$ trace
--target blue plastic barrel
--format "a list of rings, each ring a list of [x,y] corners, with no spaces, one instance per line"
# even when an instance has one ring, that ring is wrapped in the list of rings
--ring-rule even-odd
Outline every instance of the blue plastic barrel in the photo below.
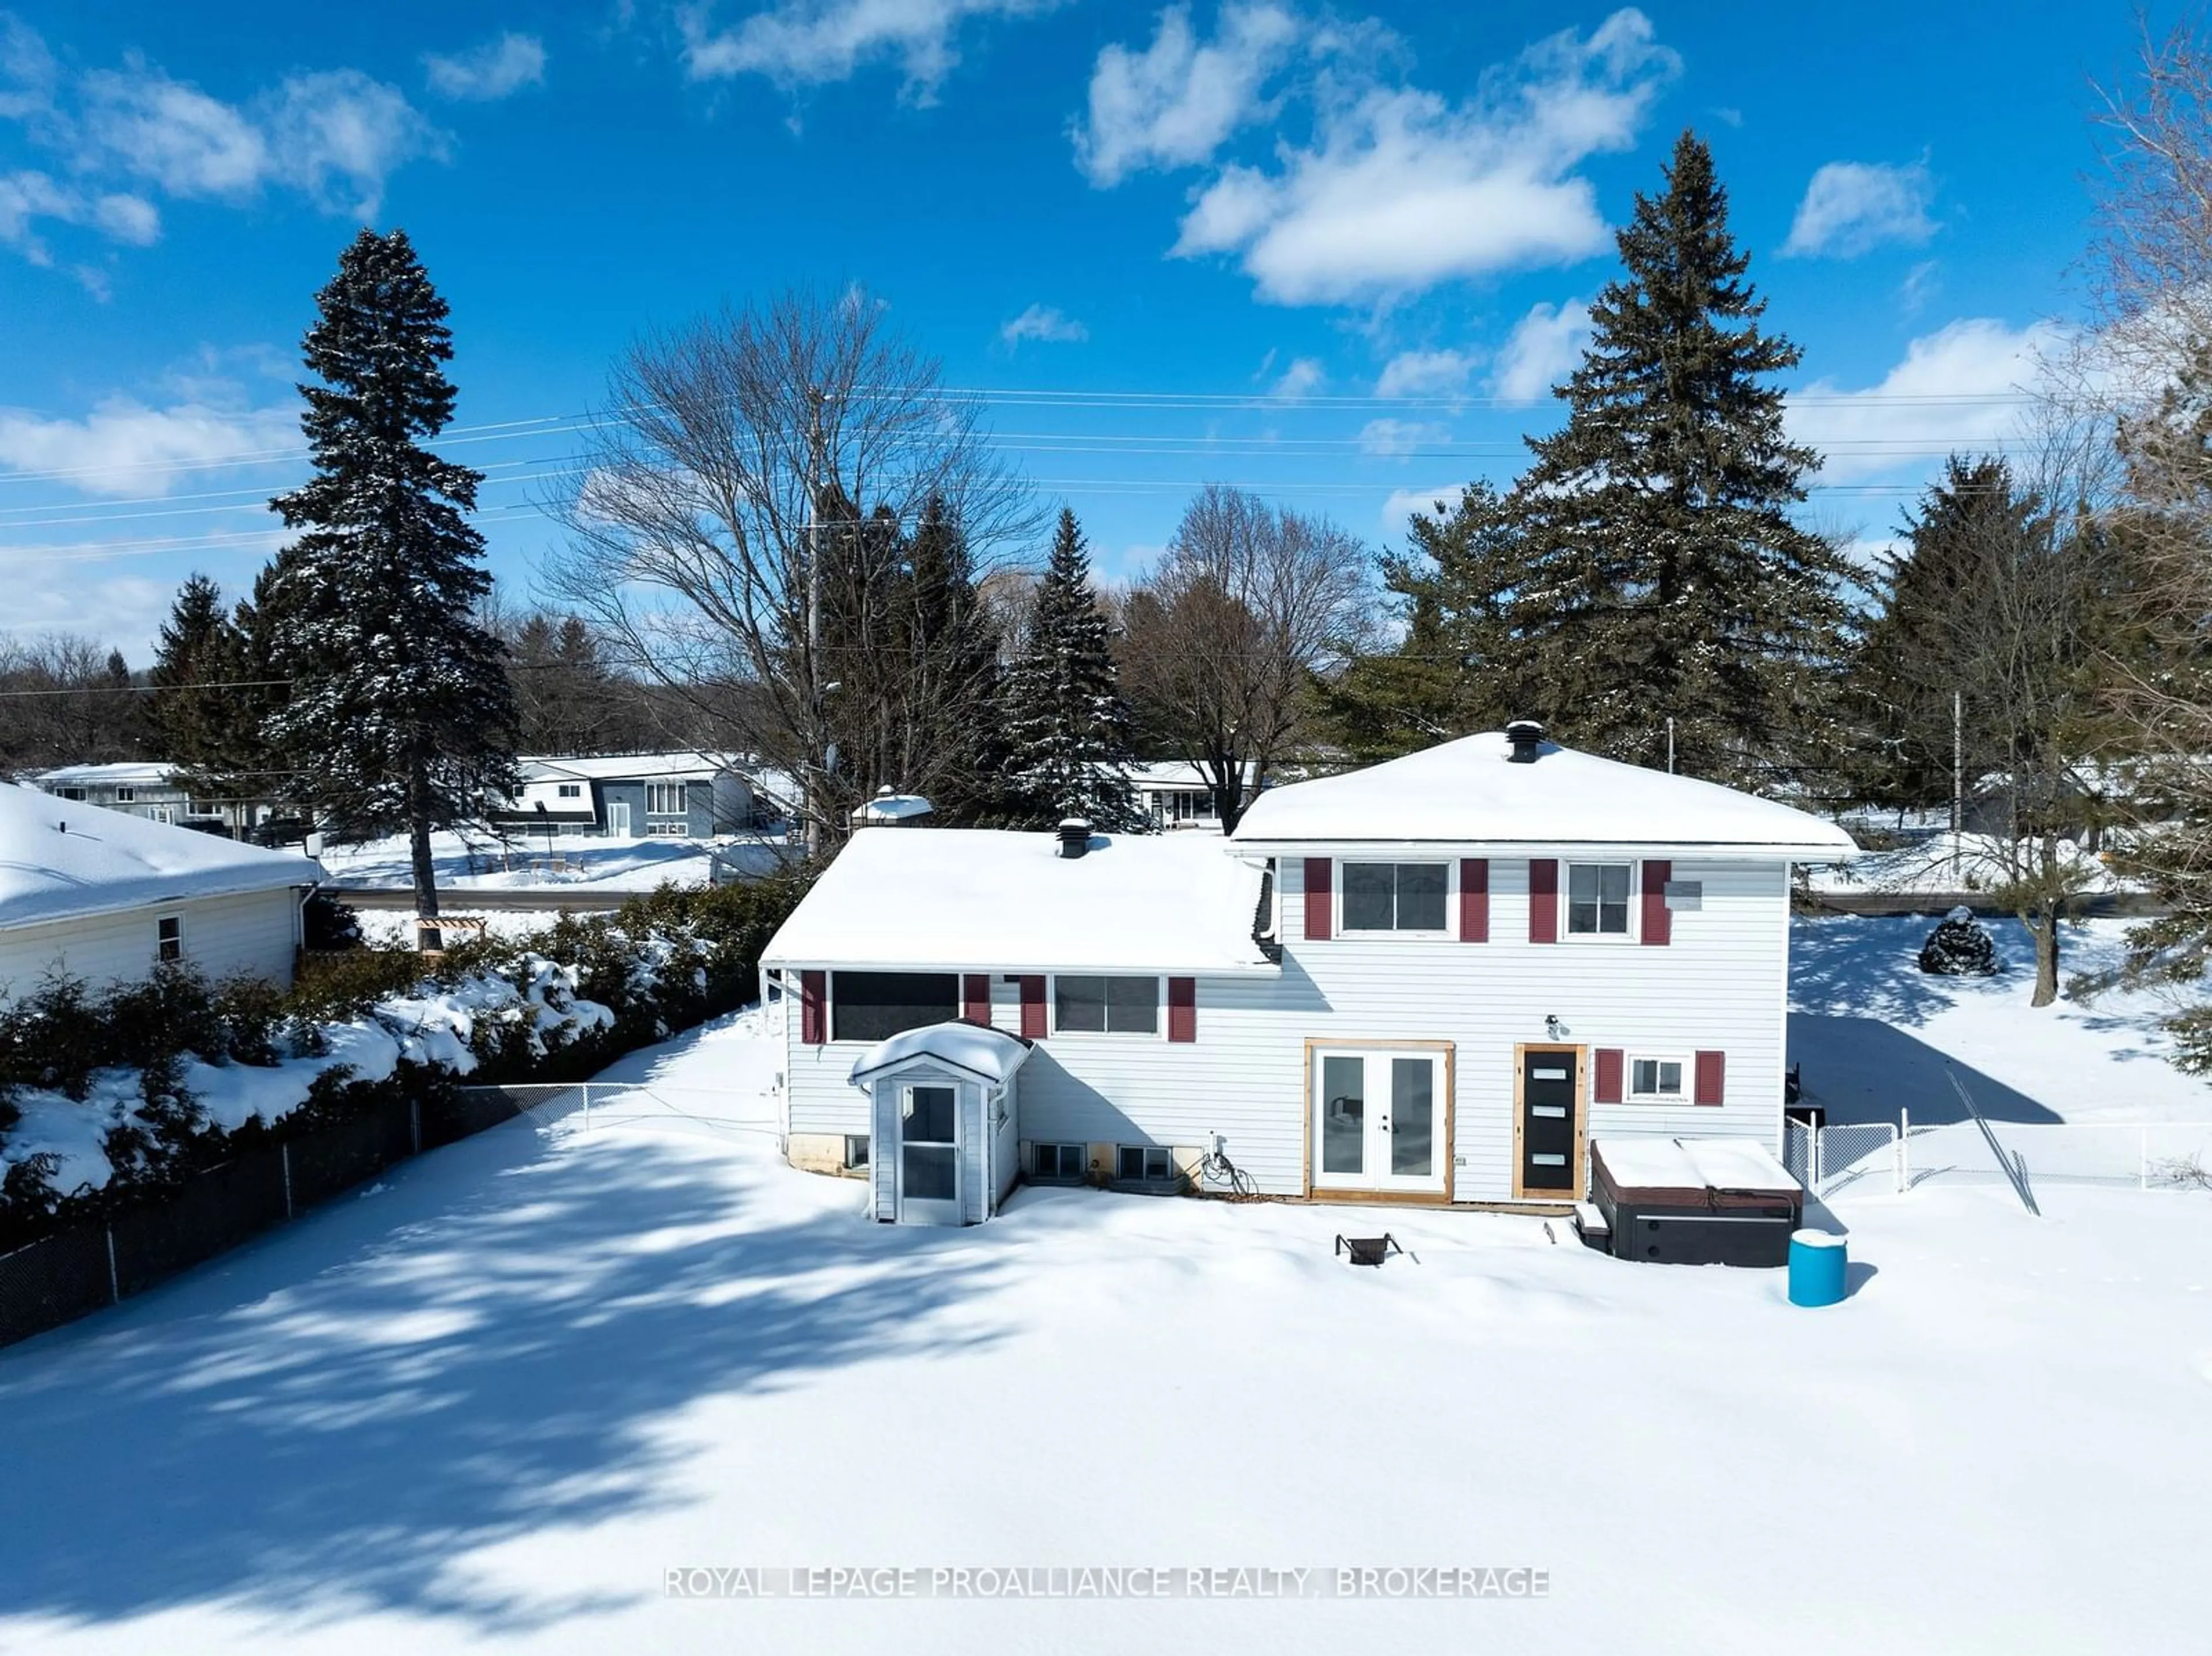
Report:
[[[1820,1307],[1841,1302],[1846,1295],[1847,1244],[1845,1236],[1808,1228],[1792,1233],[1788,1263],[1788,1298],[1795,1305]]]

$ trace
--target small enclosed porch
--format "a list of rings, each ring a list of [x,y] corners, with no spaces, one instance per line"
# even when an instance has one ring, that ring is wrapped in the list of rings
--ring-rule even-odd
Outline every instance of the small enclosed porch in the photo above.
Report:
[[[1018,1075],[1033,1045],[1020,1036],[965,1021],[949,1021],[903,1032],[872,1046],[856,1061],[848,1079],[870,1096],[869,1176],[872,1212],[880,1222],[950,1225],[981,1223],[994,1215],[1019,1176]]]

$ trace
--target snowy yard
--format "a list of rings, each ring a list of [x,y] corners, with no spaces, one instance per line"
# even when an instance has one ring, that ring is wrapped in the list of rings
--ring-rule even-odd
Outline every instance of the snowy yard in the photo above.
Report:
[[[1832,1311],[1790,1308],[1780,1273],[1642,1266],[1602,1259],[1522,1216],[1176,1202],[1059,1189],[1021,1192],[1002,1220],[969,1232],[916,1232],[862,1222],[860,1185],[790,1172],[763,1134],[683,1121],[683,1111],[761,1117],[774,1054],[742,1016],[617,1066],[667,1102],[666,1125],[503,1127],[396,1169],[378,1186],[118,1309],[0,1354],[0,1404],[12,1446],[0,1487],[0,1650],[698,1651],[1568,1648],[1604,1639],[1641,1651],[2189,1648],[2201,1641],[2201,1468],[2212,1463],[2212,1197],[2062,1187],[2032,1221],[2002,1186],[1844,1195],[1856,1291]],[[1917,922],[1818,921],[1800,926],[1799,1028],[1809,1080],[1844,1088],[1843,1060],[1872,1029],[1958,1058],[2051,1114],[2123,1107],[2203,1113],[2203,1084],[2170,1076],[2138,1004],[2025,1014],[2026,981],[1925,984],[1887,965]],[[678,1602],[662,1595],[672,1568],[820,1566],[1530,1566],[1549,1571],[1549,1597],[1517,1602]],[[1389,1228],[1413,1257],[1364,1272],[1331,1260],[1334,1234]]]
[[[766,874],[779,866],[787,852],[781,842],[742,838],[707,841],[659,836],[626,839],[580,836],[553,839],[550,851],[544,836],[520,835],[504,842],[481,833],[441,832],[433,836],[434,859],[441,890],[580,888],[598,890],[649,891],[661,883],[705,884],[717,854],[726,873]],[[343,884],[404,886],[412,883],[411,854],[404,835],[352,845],[328,845],[317,855],[335,882]],[[551,867],[556,858],[568,866],[563,871]]]

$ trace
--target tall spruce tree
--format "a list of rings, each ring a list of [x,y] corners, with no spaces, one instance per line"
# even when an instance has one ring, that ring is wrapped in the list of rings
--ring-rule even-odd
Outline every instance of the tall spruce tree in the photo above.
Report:
[[[1516,608],[1530,675],[1546,705],[1526,707],[1576,744],[1644,764],[1664,761],[1671,719],[1677,768],[1715,779],[1745,780],[1814,748],[1828,679],[1846,644],[1845,564],[1833,547],[1793,519],[1817,456],[1786,435],[1783,393],[1771,379],[1798,364],[1799,348],[1760,325],[1765,306],[1746,279],[1749,261],[1729,230],[1727,201],[1705,143],[1686,130],[1666,168],[1664,193],[1638,197],[1632,221],[1616,237],[1626,274],[1607,286],[1591,308],[1593,337],[1581,364],[1559,391],[1570,410],[1563,430],[1529,442],[1535,460],[1512,494],[1528,561]]]
[[[317,296],[319,317],[304,338],[304,361],[318,383],[300,385],[315,476],[271,502],[288,528],[304,531],[279,552],[259,597],[258,617],[289,692],[269,720],[270,737],[291,770],[289,796],[331,830],[347,836],[404,831],[410,836],[418,913],[427,922],[439,913],[431,834],[482,816],[488,801],[520,786],[514,761],[517,718],[500,642],[474,618],[489,586],[482,537],[468,520],[483,477],[425,447],[451,420],[457,395],[443,368],[453,354],[447,312],[404,232],[363,230],[342,255],[337,276]]]
[[[975,583],[972,555],[960,525],[941,495],[931,495],[908,543],[902,640],[907,665],[906,690],[918,751],[929,758],[931,799],[939,821],[963,825],[1000,821],[1010,810],[1002,786],[1008,754],[998,715],[1000,636]]]
[[[153,689],[147,713],[156,754],[173,767],[179,779],[195,799],[218,802],[234,828],[245,826],[246,802],[265,790],[262,780],[250,774],[258,767],[259,707],[246,640],[212,578],[195,572],[183,585],[159,635],[155,660],[148,676]]]
[[[1073,510],[1062,508],[1045,573],[1039,583],[1023,649],[1006,676],[1003,705],[1010,792],[1018,803],[1012,815],[1029,827],[1049,827],[1066,818],[1082,818],[1105,831],[1134,831],[1144,826],[1127,767],[1131,757],[1129,709],[1120,688],[1108,622],[1091,585],[1088,548]]]
[[[1523,708],[1521,653],[1515,629],[1515,598],[1522,574],[1521,545],[1511,513],[1489,484],[1478,482],[1464,490],[1457,505],[1447,514],[1415,513],[1409,523],[1410,554],[1382,558],[1382,586],[1401,604],[1406,631],[1395,650],[1352,655],[1339,676],[1316,682],[1316,710],[1332,740],[1360,763],[1379,761],[1476,731],[1500,728]]]

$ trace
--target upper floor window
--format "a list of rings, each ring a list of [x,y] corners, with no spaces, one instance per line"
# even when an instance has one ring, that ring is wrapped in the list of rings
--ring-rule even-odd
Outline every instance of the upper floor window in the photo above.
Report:
[[[1060,1033],[1109,1033],[1157,1034],[1158,1028],[1159,980],[1152,976],[1058,975],[1054,980],[1055,1028]]]
[[[1342,925],[1345,931],[1443,931],[1446,925],[1448,865],[1439,863],[1348,863],[1344,864],[1342,884]]]
[[[162,962],[175,962],[183,960],[182,927],[180,916],[164,916],[157,919],[157,960]]]
[[[959,981],[957,974],[890,973],[836,971],[830,974],[832,1038],[837,1040],[881,1040],[913,1028],[956,1019],[959,1015]]]
[[[1568,871],[1567,933],[1571,936],[1625,937],[1628,936],[1632,865],[1625,863],[1571,864]]]
[[[686,810],[686,784],[680,782],[648,782],[646,786],[647,810],[649,815],[684,815]]]
[[[562,799],[575,799],[581,798],[581,786],[577,783],[562,783],[556,785],[556,797]]]
[[[118,786],[114,792],[115,801],[118,804],[136,803],[136,787]]]

